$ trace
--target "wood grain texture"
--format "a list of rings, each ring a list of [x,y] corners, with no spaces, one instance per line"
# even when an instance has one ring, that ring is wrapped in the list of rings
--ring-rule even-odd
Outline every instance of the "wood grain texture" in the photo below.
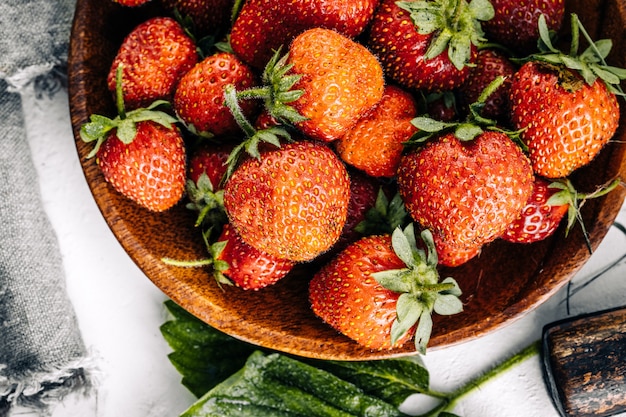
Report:
[[[109,0],[78,0],[72,32],[69,62],[70,111],[78,155],[93,196],[109,226],[128,254],[152,281],[171,299],[212,326],[245,341],[292,354],[323,359],[354,360],[374,359],[413,353],[412,345],[393,352],[377,352],[364,349],[329,328],[311,313],[307,297],[307,284],[312,272],[312,266],[303,265],[275,286],[256,292],[244,292],[236,288],[220,289],[206,270],[178,268],[161,263],[160,258],[195,259],[204,257],[204,244],[189,212],[180,204],[168,212],[157,214],[148,213],[122,197],[106,184],[93,159],[85,159],[91,147],[80,141],[79,130],[92,113],[114,115],[113,101],[104,84],[108,68],[123,37],[139,22],[161,11],[152,6],[127,10]],[[459,268],[442,270],[442,276],[454,276],[463,290],[464,313],[449,317],[435,317],[435,327],[429,349],[436,349],[470,340],[512,322],[545,301],[562,287],[588,261],[589,255],[579,228],[575,228],[565,240],[562,228],[552,239],[528,246],[497,241],[485,248],[480,256]],[[626,16],[623,0],[599,1],[568,1],[568,12],[576,10],[585,23],[617,41],[612,56],[614,64],[622,65],[626,50],[623,42]],[[576,174],[575,183],[590,190],[621,173],[626,178],[626,119],[622,110],[621,127],[614,139],[591,164]],[[620,188],[605,197],[590,201],[584,206],[583,214],[593,248],[597,247],[609,229],[621,206],[626,192]]]
[[[620,308],[582,316],[558,322],[545,328],[543,339],[543,359],[547,385],[557,408],[564,417],[605,417],[626,411],[626,308]]]

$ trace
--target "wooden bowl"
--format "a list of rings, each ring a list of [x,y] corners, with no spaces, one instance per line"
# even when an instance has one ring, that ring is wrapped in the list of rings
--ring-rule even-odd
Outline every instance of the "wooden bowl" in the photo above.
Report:
[[[105,81],[113,57],[124,36],[137,24],[156,12],[153,7],[123,8],[108,0],[77,0],[69,58],[69,85],[71,120],[77,149],[87,182],[104,217],[120,243],[145,274],[171,299],[208,324],[237,338],[261,346],[301,356],[324,359],[349,360],[375,359],[413,353],[412,344],[401,350],[382,352],[366,350],[327,326],[311,312],[307,298],[308,275],[305,267],[274,286],[255,292],[246,292],[235,287],[220,289],[206,270],[180,268],[163,264],[161,258],[194,259],[205,257],[205,248],[198,230],[193,227],[194,215],[181,204],[162,214],[149,213],[118,194],[105,182],[95,160],[85,158],[92,146],[80,141],[79,130],[92,114],[115,115],[115,109]],[[562,229],[552,238],[538,244],[522,245],[497,241],[485,248],[481,256],[460,267],[441,272],[456,278],[463,290],[464,312],[450,317],[435,317],[435,325],[429,349],[436,349],[470,340],[514,321],[546,300],[568,282],[590,257],[579,226],[565,239]],[[626,54],[626,4],[621,0],[567,0],[567,13],[576,11],[594,39],[613,38],[612,64],[624,67]],[[577,186],[589,190],[619,175],[626,179],[626,113],[622,109],[621,126],[615,137],[591,164],[577,172],[574,179]],[[626,193],[622,186],[605,197],[587,202],[582,210],[592,247],[596,248],[606,234],[620,209]]]

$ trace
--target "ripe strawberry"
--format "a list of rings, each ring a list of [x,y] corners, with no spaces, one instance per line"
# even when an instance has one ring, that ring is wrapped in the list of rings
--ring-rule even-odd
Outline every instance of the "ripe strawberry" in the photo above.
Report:
[[[224,204],[230,221],[246,243],[275,257],[297,261],[308,261],[329,249],[337,240],[345,224],[350,194],[350,185],[347,171],[335,153],[326,146],[318,142],[296,141],[274,149],[268,147],[260,150],[259,158],[248,158],[241,163],[226,183],[224,197]]]
[[[257,80],[255,75],[250,68],[239,60],[234,54],[226,52],[218,52],[204,59],[193,67],[180,81],[175,93],[173,102],[174,108],[177,114],[191,131],[199,135],[208,137],[225,135],[239,131],[239,127],[228,108],[224,103],[224,87],[231,84],[240,89],[245,89],[256,85]],[[241,103],[242,110],[248,117],[256,111],[256,103],[250,100]]]
[[[533,167],[537,174],[549,178],[566,177],[575,170],[589,163],[612,137],[618,126],[620,116],[616,93],[621,92],[619,82],[626,78],[626,70],[606,65],[605,58],[610,52],[611,40],[602,40],[595,42],[588,38],[590,45],[578,55],[579,33],[587,35],[576,15],[572,15],[572,45],[567,54],[560,51],[552,45],[545,17],[541,16],[539,22],[542,49],[540,53],[534,55],[515,73],[510,90],[511,118],[515,129],[523,129],[520,136],[528,148]]]
[[[126,107],[132,109],[148,106],[157,99],[171,100],[177,84],[181,77],[197,63],[198,57],[195,44],[185,33],[183,29],[175,20],[165,17],[154,17],[140,24],[131,31],[123,41],[113,61],[107,78],[108,88],[114,94],[116,90],[116,74],[118,66],[123,65],[123,96]]]
[[[226,172],[226,162],[235,145],[231,142],[218,144],[208,142],[204,142],[196,148],[190,156],[188,170],[188,178],[196,184],[203,173],[207,175],[212,184],[216,189],[221,188],[221,183]]]
[[[209,34],[214,35],[222,33],[230,26],[230,13],[234,4],[234,0],[160,0],[161,3],[165,10],[171,13],[177,11],[182,17],[191,19],[194,35],[198,38]]]
[[[561,199],[550,199],[562,190],[551,186],[551,182],[541,177],[536,177],[534,182],[532,195],[521,212],[520,216],[513,222],[508,227],[502,236],[502,240],[518,243],[531,243],[540,241],[552,235],[557,229],[568,210],[569,204]]]
[[[430,117],[436,120],[444,122],[453,122],[459,119],[459,114],[456,96],[452,91],[446,91],[442,92],[430,93],[424,99],[425,113]]]
[[[309,297],[314,313],[335,329],[368,349],[385,350],[402,347],[415,333],[415,345],[420,352],[425,353],[432,326],[431,311],[441,314],[454,314],[462,310],[462,304],[458,297],[462,294],[453,278],[447,278],[440,283],[437,268],[437,257],[428,230],[423,235],[428,252],[417,248],[412,226],[403,231],[398,229],[392,234],[378,235],[365,237],[349,246],[315,274],[309,285]]]
[[[115,189],[127,197],[150,210],[158,212],[169,209],[179,201],[183,194],[185,183],[185,153],[183,140],[177,127],[168,128],[150,121],[136,123],[137,133],[132,143],[126,144],[115,134],[111,134],[101,147],[97,154],[97,160],[106,181],[110,183]]]
[[[409,1],[383,0],[372,19],[367,44],[380,59],[388,77],[410,90],[420,89],[428,92],[452,90],[464,82],[469,73],[468,64],[473,62],[476,52],[476,46],[482,39],[483,34],[480,28],[480,21],[489,20],[493,15],[493,9],[487,0],[472,0],[469,4],[464,0],[417,0]]]
[[[297,35],[306,30],[316,27],[320,27],[334,30],[348,37],[352,38],[361,33],[368,23],[379,0],[323,1],[297,0],[293,1],[263,0],[248,0],[243,6],[232,28],[230,42],[235,53],[252,66],[258,68],[264,68],[276,49],[282,47],[286,48]]]
[[[337,143],[336,148],[339,155],[344,161],[374,177],[393,177],[396,173],[404,147],[404,142],[408,141],[416,130],[411,121],[417,114],[417,105],[412,95],[396,86],[388,85],[385,89],[381,101],[369,112],[360,119]]]
[[[189,201],[186,208],[198,212],[196,226],[203,225],[207,228],[213,228],[218,234],[227,220],[223,205],[223,186],[222,182],[225,176],[227,168],[227,160],[235,145],[231,143],[221,144],[216,144],[205,142],[193,150],[189,159],[187,175],[188,175],[186,190]]]
[[[534,62],[528,62],[522,66],[513,78],[510,93],[510,100],[512,107],[512,121],[516,129],[522,129],[521,138],[527,146],[534,170],[539,175],[549,178],[565,177],[591,161],[611,138],[616,131],[619,121],[619,106],[614,94],[610,92],[603,80],[597,79],[591,84],[586,83],[578,74],[565,68]]]
[[[231,225],[226,224],[217,242],[219,250],[216,251],[214,261],[214,273],[218,282],[224,282],[223,276],[228,277],[236,285],[245,290],[257,290],[274,284],[287,275],[293,268],[295,263],[291,261],[277,258],[260,251],[244,242]]]
[[[330,142],[341,137],[356,123],[359,118],[373,107],[382,97],[385,83],[382,69],[377,59],[365,47],[334,31],[320,28],[305,31],[294,39],[289,49],[288,62],[291,66],[291,73],[300,77],[294,88],[303,91],[303,95],[291,103],[297,112],[306,119],[295,125],[307,136],[314,139]]]
[[[490,83],[500,76],[504,77],[503,83],[492,93],[487,97],[480,113],[484,117],[505,121],[508,117],[509,111],[508,95],[512,76],[516,70],[512,62],[502,53],[494,49],[483,49],[478,52],[475,64],[470,70],[470,75],[463,85],[459,86],[458,93],[463,111],[467,114],[470,105],[478,101],[480,96]]]
[[[555,32],[560,30],[564,14],[565,6],[565,0],[527,0],[523,1],[511,0],[490,0],[494,10],[494,17],[483,23],[483,28],[487,36],[491,41],[504,45],[518,53],[526,55],[537,50],[537,42],[539,38],[538,22],[540,14],[545,16],[549,28]]]
[[[344,249],[348,244],[355,241],[363,235],[355,230],[356,226],[366,218],[366,213],[376,204],[376,200],[380,187],[380,185],[377,180],[359,171],[349,171],[350,185],[350,198],[347,211],[347,215],[345,224],[339,239],[333,248],[333,252]]]
[[[114,2],[119,4],[123,6],[132,7],[136,7],[140,6],[149,2],[151,0],[113,0]]]
[[[568,179],[561,179],[550,181],[540,177],[535,177],[532,195],[518,218],[510,224],[505,232],[501,237],[504,240],[516,243],[534,243],[547,238],[555,233],[566,213],[567,213],[567,226],[565,232],[566,237],[575,222],[579,222],[583,230],[583,234],[587,239],[587,234],[580,213],[580,209],[586,200],[603,196],[621,184],[619,179],[610,182],[589,193],[579,193]]]
[[[472,140],[462,142],[451,132],[438,137],[421,147],[413,149],[404,156],[399,167],[397,179],[400,193],[412,218],[422,226],[432,231],[439,256],[439,263],[448,266],[460,265],[478,254],[482,246],[496,239],[519,214],[532,192],[533,175],[530,163],[517,145],[503,132],[485,131]]]

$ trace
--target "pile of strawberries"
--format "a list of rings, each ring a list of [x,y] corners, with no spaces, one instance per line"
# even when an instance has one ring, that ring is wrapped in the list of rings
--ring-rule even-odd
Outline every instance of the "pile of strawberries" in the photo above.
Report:
[[[164,211],[181,202],[198,213],[197,224],[208,246],[206,260],[164,260],[180,266],[208,266],[218,282],[256,291],[288,276],[293,267],[307,262],[312,272],[308,295],[313,311],[328,324],[369,349],[393,349],[414,338],[416,348],[424,353],[432,327],[431,313],[452,314],[462,311],[461,290],[453,278],[440,279],[439,266],[456,267],[479,255],[481,248],[499,238],[528,244],[551,236],[567,213],[567,230],[576,220],[580,202],[607,192],[619,184],[619,179],[591,194],[578,194],[568,176],[591,161],[616,132],[619,119],[618,96],[626,71],[605,65],[611,41],[590,42],[574,14],[569,52],[561,52],[555,39],[564,20],[564,0],[413,0],[295,1],[259,0],[150,0],[162,3],[163,16],[149,19],[128,34],[111,65],[108,84],[119,111],[113,118],[94,115],[81,131],[83,140],[95,143],[93,153],[107,181],[121,193],[151,211]],[[128,7],[138,7],[149,0],[115,0]],[[589,46],[578,55],[579,43]],[[207,38],[219,40],[207,47]]]

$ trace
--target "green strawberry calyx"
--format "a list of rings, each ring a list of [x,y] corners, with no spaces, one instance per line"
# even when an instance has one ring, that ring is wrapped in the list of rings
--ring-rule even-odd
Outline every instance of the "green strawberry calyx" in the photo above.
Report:
[[[434,58],[447,50],[449,59],[458,70],[462,70],[471,59],[471,45],[479,46],[485,40],[480,21],[488,21],[494,17],[494,9],[489,0],[472,0],[468,2],[464,0],[418,0],[416,1],[400,1],[396,3],[399,7],[408,12],[419,34],[426,35],[433,33],[433,37],[424,57],[426,60]]]
[[[162,100],[157,100],[147,107],[136,109],[126,112],[123,101],[122,86],[122,65],[120,64],[116,70],[116,102],[118,113],[116,117],[112,119],[108,117],[95,114],[90,116],[90,121],[82,125],[80,131],[81,140],[87,143],[95,142],[95,146],[87,156],[87,158],[91,158],[95,156],[111,131],[115,130],[116,136],[125,144],[130,144],[134,139],[137,133],[136,124],[143,121],[151,121],[159,124],[169,129],[179,120],[164,111],[157,110],[158,107],[165,106],[169,106],[169,102]]]
[[[198,227],[202,225],[213,226],[221,226],[227,223],[227,219],[223,199],[224,189],[217,189],[212,183],[208,175],[204,171],[198,179],[197,183],[188,178],[186,188],[189,201],[186,206],[187,209],[198,212],[198,216],[194,226]]]
[[[283,125],[278,125],[263,129],[257,130],[244,115],[239,103],[240,97],[234,85],[227,85],[224,89],[224,102],[231,113],[234,119],[246,136],[244,140],[233,149],[226,161],[227,169],[222,182],[225,182],[232,174],[237,166],[241,156],[245,153],[255,158],[260,159],[259,144],[266,143],[277,147],[281,147],[281,140],[286,141],[292,141],[292,136],[288,129]]]
[[[565,236],[567,236],[574,225],[578,223],[582,229],[583,234],[589,253],[592,253],[591,244],[589,240],[588,235],[581,213],[581,209],[587,200],[604,196],[613,190],[622,183],[621,179],[617,178],[597,187],[596,190],[589,193],[581,193],[577,191],[572,182],[568,178],[557,179],[550,183],[547,187],[560,190],[554,194],[547,200],[546,204],[553,206],[568,205],[567,218],[567,223],[565,231]]]
[[[498,76],[486,87],[476,101],[469,106],[469,112],[467,117],[464,121],[445,122],[426,116],[418,116],[412,119],[411,123],[419,130],[404,144],[408,146],[422,144],[432,138],[440,136],[451,131],[461,142],[471,141],[486,131],[496,131],[505,134],[520,146],[525,151],[527,147],[520,138],[520,134],[524,129],[513,131],[500,127],[497,120],[487,118],[481,115],[482,110],[489,96],[495,92],[503,83],[505,79],[503,76]]]
[[[427,250],[418,249],[413,222],[404,229],[398,228],[392,233],[392,246],[395,253],[405,264],[406,268],[377,272],[372,275],[380,285],[387,289],[400,294],[397,301],[396,308],[397,317],[392,324],[391,332],[392,344],[396,342],[415,326],[415,346],[417,351],[424,354],[433,329],[432,312],[443,315],[452,315],[462,311],[463,306],[459,297],[462,293],[456,281],[452,278],[448,277],[441,281],[437,268],[438,262],[438,257],[431,232],[427,229],[423,230],[420,236]]]
[[[606,59],[612,48],[612,39],[603,39],[595,41],[591,38],[576,14],[571,14],[571,39],[569,52],[565,53],[555,47],[553,43],[554,33],[549,30],[544,14],[539,17],[538,24],[540,39],[538,43],[539,52],[520,61],[527,61],[534,60],[558,67],[564,67],[579,73],[587,84],[592,85],[599,77],[611,92],[618,95],[625,96],[619,84],[626,78],[626,69],[608,65]],[[589,45],[583,52],[579,54],[580,38],[581,33]],[[564,79],[561,85],[566,89],[575,90],[577,85]]]

